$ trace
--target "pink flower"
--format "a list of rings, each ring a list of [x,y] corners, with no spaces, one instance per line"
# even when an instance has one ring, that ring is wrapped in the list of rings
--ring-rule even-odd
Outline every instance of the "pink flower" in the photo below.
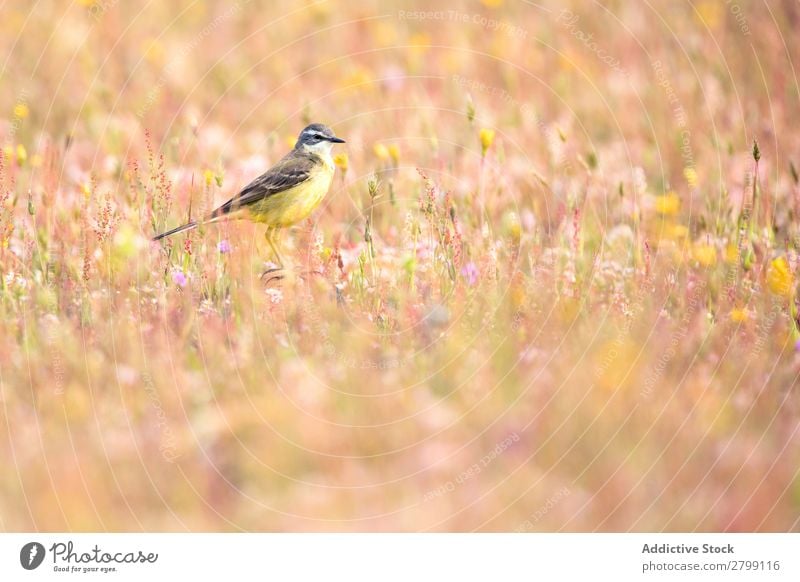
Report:
[[[479,275],[479,271],[475,263],[470,261],[462,267],[461,272],[462,276],[466,279],[468,285],[473,286],[477,283]]]
[[[232,248],[228,240],[224,239],[225,240],[221,240],[218,244],[218,250],[221,254],[225,254],[229,253],[232,249]]]
[[[181,270],[177,269],[178,270],[173,271],[172,276],[173,282],[180,287],[185,287],[187,283],[187,278],[185,274]]]

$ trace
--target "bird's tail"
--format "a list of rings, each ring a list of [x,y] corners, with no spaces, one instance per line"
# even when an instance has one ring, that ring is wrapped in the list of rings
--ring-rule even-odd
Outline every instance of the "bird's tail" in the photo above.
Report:
[[[196,221],[193,221],[181,226],[165,232],[153,237],[152,241],[157,241],[177,233],[193,229],[199,226],[199,223]]]

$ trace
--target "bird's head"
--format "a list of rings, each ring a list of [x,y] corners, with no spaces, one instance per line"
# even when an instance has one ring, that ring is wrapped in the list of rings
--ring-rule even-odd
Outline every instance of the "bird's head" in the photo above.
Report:
[[[315,123],[309,125],[302,130],[295,145],[295,149],[304,149],[310,152],[318,154],[329,154],[334,143],[345,143],[345,141],[335,136],[332,130],[323,124]]]

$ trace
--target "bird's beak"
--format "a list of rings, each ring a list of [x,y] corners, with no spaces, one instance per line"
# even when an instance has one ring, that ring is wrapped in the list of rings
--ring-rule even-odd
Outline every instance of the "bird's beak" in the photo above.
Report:
[[[331,137],[327,140],[333,143],[346,143],[345,140],[342,139],[337,137]]]

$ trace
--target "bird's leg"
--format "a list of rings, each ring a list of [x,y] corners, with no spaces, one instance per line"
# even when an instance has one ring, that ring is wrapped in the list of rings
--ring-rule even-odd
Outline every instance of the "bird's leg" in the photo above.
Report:
[[[277,261],[278,267],[270,269],[261,274],[261,278],[268,277],[270,280],[275,279],[282,279],[283,275],[278,273],[283,270],[283,261],[275,243],[275,237],[277,230],[271,227],[267,227],[265,234],[265,238],[273,254],[275,260]]]
[[[283,269],[284,263],[283,259],[276,245],[276,236],[278,232],[276,228],[269,227],[266,232],[266,239],[278,264],[279,268]]]

